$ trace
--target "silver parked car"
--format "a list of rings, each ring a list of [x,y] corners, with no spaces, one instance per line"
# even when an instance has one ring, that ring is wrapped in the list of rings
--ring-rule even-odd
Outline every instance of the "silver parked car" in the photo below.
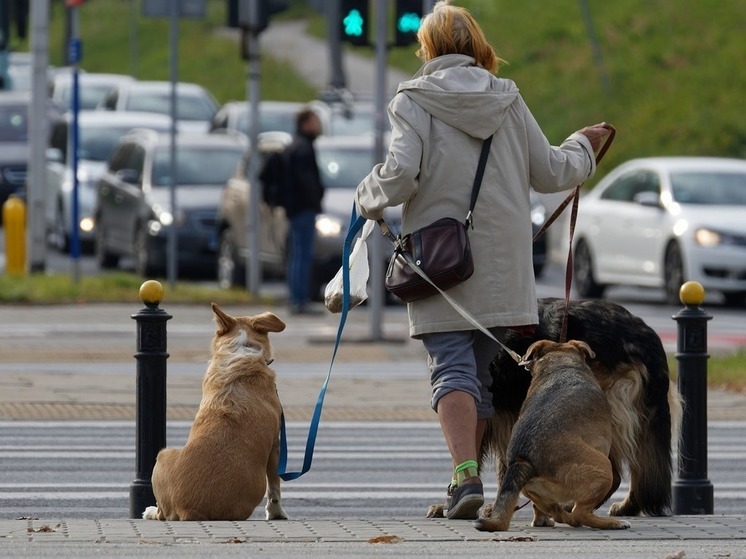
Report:
[[[171,178],[171,135],[141,130],[124,137],[110,158],[106,169],[98,182],[98,198],[94,214],[96,222],[95,249],[97,262],[102,269],[116,267],[124,256],[134,258],[136,272],[144,276],[162,275],[167,269],[169,231],[175,228],[177,243],[176,261],[180,272],[214,276],[218,245],[216,231],[217,211],[222,189],[236,168],[247,147],[246,143],[232,136],[203,133],[181,133],[177,135],[175,176]],[[171,204],[172,183],[175,191],[175,208]]]
[[[119,84],[108,91],[97,108],[101,110],[120,111],[135,111],[152,112],[171,115],[171,96],[172,84],[168,81],[134,81]],[[178,82],[176,86],[176,118],[179,123],[179,130],[186,132],[203,132],[209,130],[210,122],[218,109],[218,104],[211,92],[197,84]]]
[[[154,113],[81,111],[78,116],[78,219],[77,223],[79,238],[84,248],[92,247],[94,238],[94,226],[93,211],[97,194],[97,182],[104,170],[109,157],[121,138],[134,128],[146,128],[168,133],[172,124],[170,117]],[[72,131],[73,117],[71,113],[67,113],[51,125],[50,141],[46,154],[47,197],[46,202],[46,226],[49,243],[62,251],[69,251],[73,230],[73,166]]]

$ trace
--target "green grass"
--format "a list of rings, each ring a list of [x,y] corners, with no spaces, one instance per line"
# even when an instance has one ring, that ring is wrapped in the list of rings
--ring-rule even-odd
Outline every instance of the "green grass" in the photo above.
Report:
[[[88,277],[81,277],[78,283],[74,283],[70,275],[37,273],[20,276],[5,274],[0,275],[0,304],[56,304],[101,303],[127,303],[140,301],[139,290],[144,280],[136,275],[124,272],[114,272]],[[220,304],[241,303],[246,304],[259,303],[267,305],[277,304],[272,298],[263,297],[259,300],[254,299],[245,289],[235,289],[225,290],[208,287],[203,284],[184,281],[178,282],[172,287],[163,279],[164,296],[163,303],[182,303],[197,304],[215,302]]]

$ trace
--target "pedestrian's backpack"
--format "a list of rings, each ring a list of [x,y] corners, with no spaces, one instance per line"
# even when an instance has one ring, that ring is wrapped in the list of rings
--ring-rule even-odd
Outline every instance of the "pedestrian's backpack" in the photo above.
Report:
[[[287,168],[287,159],[285,150],[278,150],[267,154],[259,176],[262,185],[263,199],[270,207],[285,207],[287,202],[289,189],[288,185]]]

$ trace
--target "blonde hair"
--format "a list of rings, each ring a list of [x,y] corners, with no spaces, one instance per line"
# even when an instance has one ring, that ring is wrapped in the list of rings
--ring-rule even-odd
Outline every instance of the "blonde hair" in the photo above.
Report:
[[[424,18],[417,35],[420,46],[416,54],[424,63],[436,57],[449,54],[461,54],[473,57],[477,64],[491,72],[496,72],[500,63],[505,62],[500,59],[486,39],[482,30],[469,11],[464,8],[450,5],[447,0],[441,0],[435,4],[433,11]]]

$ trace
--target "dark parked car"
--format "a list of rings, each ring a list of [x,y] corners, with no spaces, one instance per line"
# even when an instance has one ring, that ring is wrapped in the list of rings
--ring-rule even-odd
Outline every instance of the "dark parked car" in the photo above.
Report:
[[[29,153],[28,140],[28,115],[29,97],[27,93],[3,92],[0,96],[0,206],[6,201],[10,194],[23,192],[26,180]]]
[[[11,194],[25,195],[29,153],[29,109],[31,101],[30,91],[1,91],[0,96],[0,208]],[[47,118],[51,121],[59,117],[60,113],[54,105],[47,103]]]
[[[97,183],[106,166],[107,159],[122,137],[134,128],[146,128],[164,132],[171,131],[171,117],[154,113],[125,112],[81,111],[78,117],[78,232],[81,243],[86,249],[93,245],[95,223],[93,213],[97,192]],[[72,113],[68,112],[52,124],[46,164],[47,180],[46,219],[49,243],[62,251],[69,251],[73,228],[73,180]]]
[[[181,134],[177,135],[175,178],[171,178],[170,135],[147,131],[139,131],[123,138],[109,160],[107,167],[98,184],[98,198],[95,214],[96,226],[95,247],[97,262],[102,269],[116,267],[122,257],[134,257],[136,271],[143,276],[163,275],[167,267],[169,229],[174,227],[176,232],[178,268],[180,272],[215,273],[217,252],[216,217],[222,188],[234,171],[246,148],[245,142],[231,136],[202,133]],[[175,186],[175,208],[171,204],[172,182]]]

